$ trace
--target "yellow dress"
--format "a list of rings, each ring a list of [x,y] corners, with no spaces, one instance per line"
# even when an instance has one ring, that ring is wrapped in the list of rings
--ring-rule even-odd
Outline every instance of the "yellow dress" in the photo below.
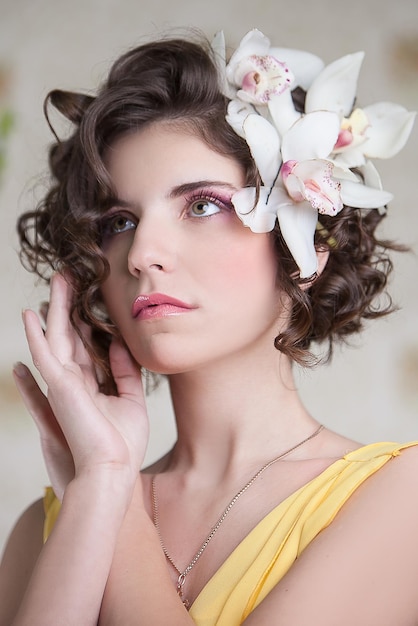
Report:
[[[398,456],[402,449],[418,445],[417,441],[405,444],[389,443],[375,443],[359,448],[333,463],[322,473],[288,497],[263,518],[235,549],[201,591],[190,609],[190,614],[197,626],[239,626],[251,612],[283,577],[301,553],[320,532],[330,524],[345,502],[361,484],[394,457]],[[49,487],[44,500],[46,513],[44,535],[46,539],[51,531],[61,506]]]

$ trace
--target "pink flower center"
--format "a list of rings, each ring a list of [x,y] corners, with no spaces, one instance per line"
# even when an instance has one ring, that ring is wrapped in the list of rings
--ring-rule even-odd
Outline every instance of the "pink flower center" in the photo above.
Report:
[[[342,118],[341,127],[337,141],[334,147],[334,152],[342,151],[348,147],[352,148],[364,142],[366,138],[366,132],[369,126],[368,118],[362,109],[358,108],[353,111],[349,118]]]
[[[346,129],[342,129],[339,133],[337,141],[335,145],[335,149],[337,149],[345,147],[351,144],[353,140],[353,134],[350,130]]]
[[[243,90],[253,96],[255,100],[262,103],[266,103],[274,96],[279,95],[289,87],[293,83],[294,78],[292,73],[286,64],[269,55],[261,56],[253,55],[244,61],[251,67],[250,71],[246,72],[242,79],[241,85]]]

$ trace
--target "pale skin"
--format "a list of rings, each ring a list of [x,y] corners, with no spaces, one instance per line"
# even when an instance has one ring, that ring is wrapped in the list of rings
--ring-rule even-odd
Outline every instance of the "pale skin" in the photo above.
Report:
[[[40,431],[44,455],[53,488],[64,504],[49,541],[42,547],[43,509],[39,501],[24,513],[11,535],[0,572],[0,625],[183,626],[194,624],[175,591],[176,573],[165,559],[152,520],[150,478],[156,475],[162,535],[169,552],[181,568],[187,564],[230,499],[263,464],[314,432],[319,424],[302,405],[294,385],[290,361],[272,347],[274,338],[287,322],[287,304],[275,280],[275,262],[269,235],[256,235],[244,227],[227,204],[233,192],[244,184],[239,164],[215,152],[195,136],[158,124],[119,140],[110,150],[107,163],[120,199],[111,212],[114,217],[104,248],[112,271],[103,289],[104,301],[124,340],[111,346],[111,362],[119,397],[103,397],[98,391],[92,364],[67,318],[72,296],[68,282],[58,274],[53,280],[45,336],[36,313],[24,312],[25,329],[34,363],[49,388],[45,399],[27,368],[17,366],[14,379]],[[365,482],[349,500],[332,524],[311,543],[281,582],[243,623],[249,626],[335,626],[412,626],[418,624],[418,543],[415,539],[418,522],[417,486],[418,452],[411,447]],[[358,448],[360,444],[326,430],[274,466],[239,500],[184,584],[187,596],[192,602],[231,552],[268,511],[347,452]],[[171,452],[140,474],[148,441],[148,419],[137,363],[168,376],[178,428],[178,441]],[[165,293],[189,305],[186,310],[141,320],[132,316],[132,305],[139,294]]]

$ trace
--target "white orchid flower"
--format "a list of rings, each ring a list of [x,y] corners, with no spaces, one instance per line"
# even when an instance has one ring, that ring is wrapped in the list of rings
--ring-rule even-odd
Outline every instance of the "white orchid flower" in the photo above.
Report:
[[[336,215],[345,204],[362,208],[372,208],[388,202],[393,197],[382,190],[364,186],[355,175],[336,168],[334,164],[326,158],[338,138],[340,124],[338,114],[327,111],[316,111],[299,119],[283,137],[281,148],[283,160],[280,175],[271,189],[265,186],[260,189],[258,201],[255,207],[256,192],[254,188],[244,189],[234,195],[232,201],[238,215],[245,225],[255,232],[267,232],[273,229],[277,217],[282,235],[292,255],[300,270],[300,278],[307,278],[317,270],[317,258],[314,242],[314,235],[319,214]],[[246,117],[246,137],[250,146],[256,141],[252,134],[259,130],[248,125],[248,120],[255,117],[268,124],[264,118],[254,115]],[[268,163],[261,150],[256,163],[260,171],[266,170]]]
[[[329,111],[317,111],[304,115],[283,137],[281,150],[283,158],[282,176],[283,182],[291,198],[296,201],[305,199],[321,214],[336,215],[345,205],[365,209],[380,207],[388,203],[392,198],[392,194],[382,190],[379,182],[376,187],[368,186],[353,173],[337,167],[328,158],[333,146],[338,138],[340,127],[338,115]]]
[[[379,176],[370,159],[392,157],[403,147],[411,131],[415,115],[397,104],[384,102],[362,108],[354,108],[358,77],[364,55],[360,52],[343,57],[325,67],[318,57],[302,51],[272,47],[268,38],[256,29],[245,36],[226,65],[224,36],[217,36],[213,45],[225,95],[231,99],[226,119],[235,131],[247,142],[263,183],[260,189],[246,188],[234,194],[232,201],[238,216],[255,233],[272,231],[277,219],[284,239],[300,271],[301,278],[307,278],[317,271],[317,258],[314,241],[319,214],[336,215],[346,206],[362,209],[382,209],[392,198],[391,194],[383,190]],[[291,90],[300,87],[306,92],[304,111],[296,110]]]
[[[270,77],[274,86],[278,78],[271,69],[277,69],[281,75],[284,68],[288,68],[289,74],[294,77],[293,84],[307,90],[315,78],[323,69],[324,64],[320,58],[308,52],[284,48],[272,47],[269,39],[257,29],[253,29],[243,38],[238,47],[231,57],[226,69],[227,78],[230,83],[241,89],[244,77],[254,68],[254,58],[265,59],[265,71],[260,65],[261,73],[260,80],[265,81]],[[266,103],[266,99],[260,99],[256,97],[253,102],[257,104],[261,102]],[[249,92],[253,87],[250,79]],[[274,89],[270,89],[271,95],[274,95]],[[284,77],[286,83],[289,76]],[[270,66],[268,59],[272,59]],[[278,62],[277,66],[274,61]]]
[[[327,66],[313,81],[306,95],[305,108],[306,113],[318,110],[334,111],[340,116],[341,124],[339,136],[330,156],[334,162],[346,168],[361,167],[370,158],[391,158],[403,148],[411,132],[415,116],[415,112],[408,112],[404,107],[391,103],[383,102],[353,110],[355,99],[359,72],[364,56],[362,51],[341,58]]]
[[[231,58],[225,70],[228,84],[228,97],[231,97],[231,85],[235,90],[235,97],[254,106],[257,112],[266,117],[270,117],[279,133],[282,134],[302,115],[295,110],[292,98],[291,89],[297,86],[307,89],[324,65],[321,59],[316,56],[306,52],[283,48],[272,48],[269,39],[262,33],[254,28],[245,36]]]
[[[236,96],[241,100],[249,102],[255,105],[267,105],[270,100],[287,92],[286,102],[290,105],[291,99],[289,88],[294,82],[294,77],[293,73],[286,63],[277,58],[270,53],[270,40],[256,28],[245,35],[226,67],[226,75],[228,82],[236,88]]]
[[[317,222],[318,211],[334,214],[343,208],[340,193],[340,183],[332,179],[333,164],[323,159],[335,142],[339,131],[339,120],[336,114],[328,112],[317,112],[299,119],[284,136],[281,150],[284,160],[281,175],[276,181],[273,188],[262,187],[255,207],[256,193],[255,189],[244,189],[233,195],[232,201],[238,215],[245,225],[255,232],[267,232],[273,229],[277,217],[285,241],[300,270],[301,279],[313,274],[317,268],[317,259],[314,243],[314,235]],[[252,134],[256,129],[249,127],[246,132],[250,146],[255,140]],[[256,163],[258,168],[262,170],[266,167],[261,153]]]

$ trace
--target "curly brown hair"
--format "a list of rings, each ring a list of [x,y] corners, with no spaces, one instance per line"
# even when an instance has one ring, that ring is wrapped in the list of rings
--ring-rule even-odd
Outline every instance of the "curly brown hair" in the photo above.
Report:
[[[259,176],[246,142],[235,133],[225,119],[228,101],[220,90],[217,70],[209,44],[205,41],[196,42],[180,39],[169,39],[145,44],[127,52],[115,62],[106,81],[95,96],[56,90],[50,92],[45,101],[45,115],[56,139],[50,150],[49,159],[52,182],[49,192],[37,208],[22,215],[18,222],[22,261],[25,267],[48,282],[52,271],[65,271],[74,288],[73,321],[79,318],[93,328],[90,351],[104,374],[104,381],[110,389],[112,380],[108,365],[107,354],[110,338],[118,332],[108,318],[101,299],[100,288],[110,269],[101,248],[101,222],[112,193],[112,184],[104,162],[106,152],[115,140],[125,134],[134,132],[148,124],[162,121],[177,125],[199,136],[214,150],[237,160],[246,174],[246,185],[259,185]],[[327,356],[331,355],[333,343],[361,330],[364,319],[380,317],[392,310],[391,299],[384,301],[378,297],[384,292],[392,265],[386,250],[399,247],[375,237],[375,230],[383,217],[377,210],[363,211],[346,206],[337,217],[321,216],[321,227],[316,234],[316,245],[330,251],[324,272],[306,288],[298,280],[298,270],[277,226],[273,232],[278,260],[278,283],[289,297],[292,307],[289,326],[275,340],[276,348],[297,362],[304,364],[312,363],[311,342],[328,342]],[[71,136],[62,140],[57,137],[47,116],[50,104],[75,125]],[[295,106],[304,99],[299,89],[294,91]]]

